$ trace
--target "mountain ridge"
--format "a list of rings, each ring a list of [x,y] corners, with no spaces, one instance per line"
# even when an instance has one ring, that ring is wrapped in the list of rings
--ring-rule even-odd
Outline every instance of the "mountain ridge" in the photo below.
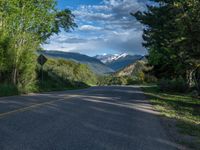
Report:
[[[120,54],[111,54],[97,55],[94,57],[98,59],[105,64],[119,59],[122,58],[126,57],[127,56],[129,55],[127,53],[124,53]]]
[[[140,72],[141,72],[147,68],[146,65],[148,61],[146,57],[147,56],[143,56],[142,58],[138,60],[131,64],[130,64],[127,66],[114,73],[114,75],[118,77],[127,76],[131,76],[135,75],[134,76],[138,74]]]
[[[102,75],[105,74],[113,73],[114,71],[99,60],[93,57],[88,56],[83,54],[71,52],[66,52],[55,50],[41,50],[43,51],[38,51],[39,54],[42,54],[48,57],[59,58],[67,60],[71,60],[76,62],[88,65],[91,70],[93,70],[94,73]]]
[[[110,68],[111,68],[116,71],[118,71],[123,68],[135,62],[143,57],[142,55],[130,55],[126,53],[121,53],[123,54],[117,54],[111,55],[113,54],[103,55],[98,55],[94,57],[98,59],[102,62],[107,66]]]

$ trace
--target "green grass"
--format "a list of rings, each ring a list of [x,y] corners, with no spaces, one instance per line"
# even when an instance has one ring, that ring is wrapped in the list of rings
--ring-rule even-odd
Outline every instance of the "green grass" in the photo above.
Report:
[[[176,119],[179,132],[183,134],[197,137],[200,142],[200,99],[194,98],[188,94],[181,93],[183,94],[177,93],[169,93],[158,91],[160,90],[156,87],[157,86],[153,87],[149,86],[151,87],[143,87],[143,90],[145,93],[149,98],[155,109],[156,110],[160,112],[163,116],[170,118]]]
[[[54,84],[56,83],[51,81],[47,81],[43,83],[39,83],[35,91],[33,91],[37,93],[40,92],[45,92],[58,91],[71,90],[84,89],[90,87],[89,85],[83,84],[78,85],[66,84],[60,84],[62,83]]]
[[[91,86],[81,83],[81,84],[79,83],[75,84],[75,82],[72,86],[72,84],[61,84],[57,83],[54,81],[49,80],[42,83],[38,83],[37,85],[33,85],[27,89],[22,89],[13,85],[9,84],[0,84],[0,97],[10,96],[21,95],[19,94],[34,93],[47,92],[56,91],[73,90],[89,88]]]

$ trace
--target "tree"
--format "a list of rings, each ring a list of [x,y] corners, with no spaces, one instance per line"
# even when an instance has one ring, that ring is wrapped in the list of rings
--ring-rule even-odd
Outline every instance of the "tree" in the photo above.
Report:
[[[8,58],[5,54],[9,54],[9,56],[13,60],[8,62],[10,63],[6,65],[5,61],[1,61],[1,65],[5,65],[5,68],[8,68],[8,65],[11,66],[9,72],[8,76],[12,79],[12,83],[16,85],[24,86],[32,82],[35,77],[34,72],[36,64],[35,63],[35,52],[40,45],[44,43],[48,38],[54,34],[58,34],[61,30],[61,28],[68,32],[70,28],[76,27],[76,24],[74,22],[74,17],[70,10],[66,9],[61,11],[56,9],[56,0],[47,0],[43,1],[35,0],[0,0],[0,23],[1,39],[3,39],[3,36],[6,35],[10,42],[9,47],[4,47],[2,50],[1,60],[4,60]]]
[[[138,21],[145,25],[143,37],[144,41],[144,46],[148,49],[149,53],[149,63],[154,66],[154,74],[159,78],[163,77],[172,79],[181,76],[189,81],[190,76],[198,70],[200,62],[200,14],[200,1],[198,0],[161,0],[153,0],[159,4],[156,6],[147,6],[147,11],[143,12],[138,12],[131,15],[135,16]]]

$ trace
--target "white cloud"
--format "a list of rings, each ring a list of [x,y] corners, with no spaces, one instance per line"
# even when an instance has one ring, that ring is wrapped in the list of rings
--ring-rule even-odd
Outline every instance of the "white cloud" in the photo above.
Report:
[[[74,32],[53,37],[50,44],[43,46],[47,49],[53,49],[65,51],[70,51],[93,55],[97,54],[108,53],[112,52],[117,53],[125,52],[133,54],[146,54],[146,50],[142,45],[143,40],[142,39],[142,31],[143,29],[141,23],[137,22],[135,18],[130,15],[130,12],[135,12],[139,10],[145,10],[145,5],[148,0],[103,0],[102,4],[96,5],[84,5],[77,7],[77,9],[73,11],[76,17],[79,26],[80,26],[78,30]]]
[[[90,31],[101,30],[102,28],[101,27],[97,27],[90,25],[82,25],[79,29],[83,31]]]
[[[92,9],[94,9],[93,7],[89,7],[89,8],[86,6],[83,7],[83,6],[78,10],[73,11],[73,13],[76,17],[87,20],[99,20],[110,19],[112,18],[112,14],[108,14],[104,13],[101,12],[101,13],[96,12]]]

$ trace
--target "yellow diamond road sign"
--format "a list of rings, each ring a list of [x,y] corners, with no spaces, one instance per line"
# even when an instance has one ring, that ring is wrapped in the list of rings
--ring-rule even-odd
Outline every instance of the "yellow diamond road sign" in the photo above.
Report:
[[[47,59],[44,55],[41,54],[38,58],[37,60],[40,65],[42,66],[46,63]]]

